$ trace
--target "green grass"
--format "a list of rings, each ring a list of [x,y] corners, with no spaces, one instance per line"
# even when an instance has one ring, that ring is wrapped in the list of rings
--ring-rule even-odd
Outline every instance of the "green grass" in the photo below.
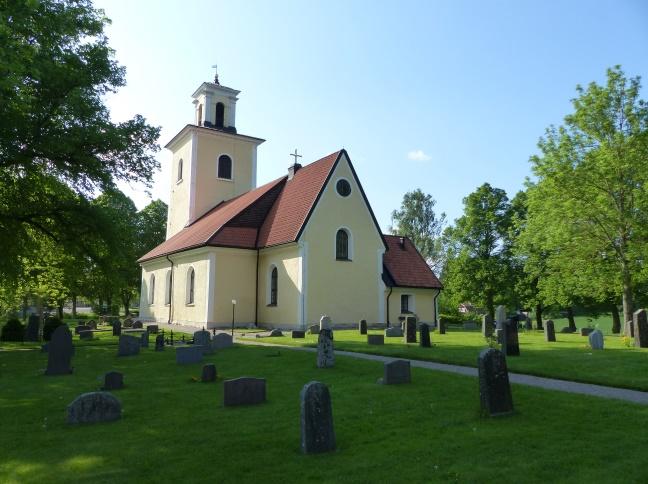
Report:
[[[557,343],[545,343],[543,332],[535,330],[528,332],[520,331],[519,336],[521,357],[508,357],[509,371],[548,377],[648,391],[648,350],[625,346],[623,337],[616,335],[606,335],[604,351],[592,351],[589,347],[588,338],[575,334],[556,334]],[[431,333],[434,348],[421,348],[416,344],[404,344],[402,338],[385,338],[385,346],[370,346],[366,344],[366,337],[359,334],[358,330],[335,330],[335,349],[448,363],[476,367],[479,351],[488,345],[479,331],[463,331],[449,329],[445,335],[440,335],[436,332]],[[307,335],[305,339],[293,339],[289,336],[266,338],[257,341],[290,345],[316,346],[317,335]],[[383,334],[378,330],[370,330],[369,334]]]
[[[172,348],[159,353],[146,349],[137,357],[118,358],[109,336],[100,344],[77,345],[73,376],[45,377],[46,355],[19,344],[6,344],[0,352],[0,450],[0,483],[61,482],[457,482],[646,482],[648,472],[643,463],[648,437],[637,429],[648,427],[648,407],[513,385],[516,414],[508,418],[484,419],[479,417],[477,382],[472,378],[414,368],[412,385],[382,386],[375,383],[382,374],[381,363],[338,357],[334,369],[317,370],[313,354],[271,348],[238,346],[204,358],[217,364],[219,381],[208,385],[194,381],[202,365],[176,366]],[[321,380],[330,387],[338,448],[334,453],[308,456],[299,453],[299,393],[305,382]],[[78,394],[99,389],[103,372],[115,369],[124,373],[126,388],[113,393],[123,402],[123,420],[112,423],[83,426],[65,425],[65,408]],[[260,406],[223,408],[223,379],[245,375],[267,378],[268,402]]]

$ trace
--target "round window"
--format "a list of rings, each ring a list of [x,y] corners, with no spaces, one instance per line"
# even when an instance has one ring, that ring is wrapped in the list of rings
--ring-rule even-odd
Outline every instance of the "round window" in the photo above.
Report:
[[[338,181],[336,185],[336,189],[338,194],[344,197],[347,197],[351,192],[351,188],[350,184],[347,180],[343,179],[338,180]]]

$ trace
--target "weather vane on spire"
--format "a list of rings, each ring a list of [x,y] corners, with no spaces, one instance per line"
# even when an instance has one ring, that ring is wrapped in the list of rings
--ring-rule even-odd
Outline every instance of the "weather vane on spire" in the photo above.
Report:
[[[212,65],[212,67],[215,71],[214,76],[214,82],[215,84],[220,85],[218,77],[217,64]]]

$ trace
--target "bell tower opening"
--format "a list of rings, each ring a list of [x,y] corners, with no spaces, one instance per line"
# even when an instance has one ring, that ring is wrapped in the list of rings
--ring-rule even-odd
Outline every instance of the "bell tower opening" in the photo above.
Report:
[[[224,119],[225,107],[223,103],[221,102],[217,102],[216,105],[215,126],[217,128],[222,129],[224,126]]]

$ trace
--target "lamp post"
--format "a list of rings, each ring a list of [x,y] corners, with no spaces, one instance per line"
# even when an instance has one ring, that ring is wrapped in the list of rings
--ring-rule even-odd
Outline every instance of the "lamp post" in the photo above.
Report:
[[[232,339],[234,336],[234,331],[235,313],[235,306],[236,308],[237,301],[236,299],[232,299],[232,322],[231,333]]]

